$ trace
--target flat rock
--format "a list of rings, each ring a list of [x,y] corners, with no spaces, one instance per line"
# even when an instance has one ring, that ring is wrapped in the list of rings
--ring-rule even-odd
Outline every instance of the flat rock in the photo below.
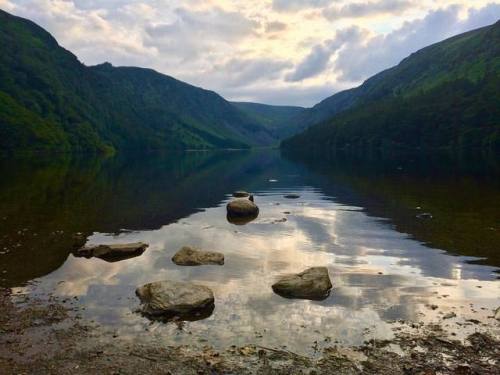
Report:
[[[136,294],[139,298],[142,304],[142,313],[151,317],[163,317],[168,318],[173,316],[182,318],[186,320],[195,320],[206,317],[206,311],[210,315],[214,308],[214,296],[212,291],[207,287],[186,282],[178,282],[166,280],[147,284],[136,289]]]
[[[291,199],[296,199],[300,198],[300,195],[298,194],[293,193],[291,194],[284,195],[284,198]]]
[[[213,265],[224,265],[224,254],[216,252],[202,251],[191,247],[185,246],[180,249],[173,257],[172,260],[175,264],[185,266]]]
[[[332,285],[329,276],[327,267],[312,267],[298,274],[287,275],[280,278],[272,287],[273,291],[279,295],[288,298],[293,298],[317,300],[323,300],[329,296]]]
[[[233,217],[251,217],[256,218],[259,213],[259,208],[254,202],[249,199],[243,198],[238,198],[233,200],[227,204],[227,212],[228,216]]]
[[[108,262],[115,262],[136,257],[142,255],[149,245],[138,241],[138,243],[116,244],[104,244],[88,247],[81,248],[75,251],[74,256],[79,257],[91,258],[94,257],[99,258]]]
[[[250,196],[250,193],[249,193],[245,191],[236,191],[233,193],[233,197],[238,198],[245,198]]]

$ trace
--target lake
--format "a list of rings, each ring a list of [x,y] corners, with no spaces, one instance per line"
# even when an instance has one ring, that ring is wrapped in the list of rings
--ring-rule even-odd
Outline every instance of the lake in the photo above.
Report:
[[[474,326],[466,320],[489,321],[492,311],[500,305],[500,182],[497,165],[486,161],[462,162],[447,160],[404,158],[359,159],[347,158],[305,160],[271,150],[115,156],[107,159],[64,156],[0,162],[0,285],[12,288],[16,296],[32,295],[48,300],[54,296],[77,308],[79,317],[132,340],[153,340],[166,345],[201,343],[221,348],[252,343],[312,354],[329,344],[357,345],[373,338],[391,338],[398,322],[443,322],[443,315],[454,311],[458,316],[444,322],[464,321],[458,337],[474,331]],[[210,287],[215,294],[215,309],[209,317],[191,322],[152,322],[138,313],[139,303],[134,290],[147,282],[163,280],[190,281]],[[330,296],[322,301],[292,300],[275,295],[270,287],[280,275],[299,272],[314,266],[328,266],[333,285]],[[72,255],[77,232],[87,237],[87,244],[145,242],[151,245],[142,256],[112,263],[96,258],[78,258]],[[253,193],[261,214],[247,225],[235,225],[227,221],[225,205],[232,199],[232,191],[244,189]],[[224,266],[176,267],[171,258],[183,245],[225,253]],[[301,195],[299,199],[286,199],[289,193]]]

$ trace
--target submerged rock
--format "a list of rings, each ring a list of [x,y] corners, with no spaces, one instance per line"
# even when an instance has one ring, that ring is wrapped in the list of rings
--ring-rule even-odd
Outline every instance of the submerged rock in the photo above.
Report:
[[[332,285],[329,276],[327,267],[312,267],[298,274],[288,275],[281,277],[272,287],[273,291],[279,295],[288,298],[295,298],[317,300],[323,300],[329,296]]]
[[[432,219],[433,217],[434,216],[430,213],[424,213],[416,215],[417,218],[420,219]]]
[[[186,246],[180,249],[173,257],[172,260],[175,264],[185,266],[213,265],[224,265],[224,256],[222,253],[203,251],[190,247]]]
[[[245,191],[236,191],[233,193],[233,197],[240,198],[245,198],[250,196],[250,193],[249,193]]]
[[[214,296],[212,291],[207,287],[186,282],[177,282],[165,280],[147,284],[136,289],[136,294],[139,298],[142,304],[142,313],[153,318],[163,318],[168,319],[173,317],[177,317],[186,320],[198,320],[210,316],[214,308]]]
[[[149,245],[141,242],[137,243],[119,244],[99,245],[88,247],[84,247],[77,250],[73,253],[77,257],[82,257],[89,258],[96,257],[109,262],[115,262],[136,257],[142,255]]]
[[[257,218],[259,213],[259,209],[257,205],[253,201],[253,196],[250,196],[251,199],[242,198],[238,198],[233,200],[227,204],[227,214],[229,222],[235,222],[240,221],[237,219],[242,219],[247,222]]]
[[[284,196],[285,198],[290,199],[296,199],[300,198],[300,195],[299,194],[291,193],[293,194],[288,194]]]

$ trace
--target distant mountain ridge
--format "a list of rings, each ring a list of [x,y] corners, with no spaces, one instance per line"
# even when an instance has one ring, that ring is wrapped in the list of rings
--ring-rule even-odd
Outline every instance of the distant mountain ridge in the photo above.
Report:
[[[427,47],[411,55],[396,66],[372,77],[359,87],[336,94],[313,107],[302,112],[292,122],[303,125],[304,132],[282,142],[282,147],[309,149],[321,147],[325,149],[364,147],[379,148],[383,147],[422,148],[486,148],[496,151],[500,146],[500,21],[493,25],[465,33]]]
[[[278,139],[282,139],[292,135],[297,132],[296,126],[291,125],[293,120],[306,109],[305,108],[296,106],[277,106],[248,102],[231,102],[234,106],[268,129],[274,137]]]
[[[117,68],[108,63],[90,67],[84,65],[71,53],[58,45],[57,41],[47,32],[31,21],[17,17],[0,10],[0,151],[110,151],[114,149],[192,149],[215,148],[241,148],[257,145],[268,145],[276,142],[268,129],[213,92],[195,87],[149,69],[125,67]]]

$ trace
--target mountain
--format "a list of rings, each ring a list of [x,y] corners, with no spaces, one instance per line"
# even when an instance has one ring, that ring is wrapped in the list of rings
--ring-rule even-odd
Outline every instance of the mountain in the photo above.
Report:
[[[359,87],[336,94],[302,113],[293,122],[302,122],[304,127],[315,124],[304,132],[281,143],[284,148],[312,148],[337,149],[358,147],[384,148],[391,147],[411,149],[428,148],[453,148],[462,149],[485,148],[493,151],[500,150],[500,21],[493,25],[462,34],[423,49],[409,56],[397,66],[373,76]]]
[[[246,114],[255,121],[263,125],[276,139],[283,139],[296,133],[295,127],[291,125],[292,121],[300,114],[305,111],[306,108],[294,106],[277,106],[246,102],[231,102],[235,107]]]
[[[270,144],[276,141],[266,128],[215,93],[182,82],[149,69],[126,67],[117,68],[108,63],[91,67],[84,66],[73,54],[61,47],[51,35],[31,21],[14,16],[0,10],[0,150],[9,152],[20,151],[111,151],[115,149],[144,149],[237,148]]]

